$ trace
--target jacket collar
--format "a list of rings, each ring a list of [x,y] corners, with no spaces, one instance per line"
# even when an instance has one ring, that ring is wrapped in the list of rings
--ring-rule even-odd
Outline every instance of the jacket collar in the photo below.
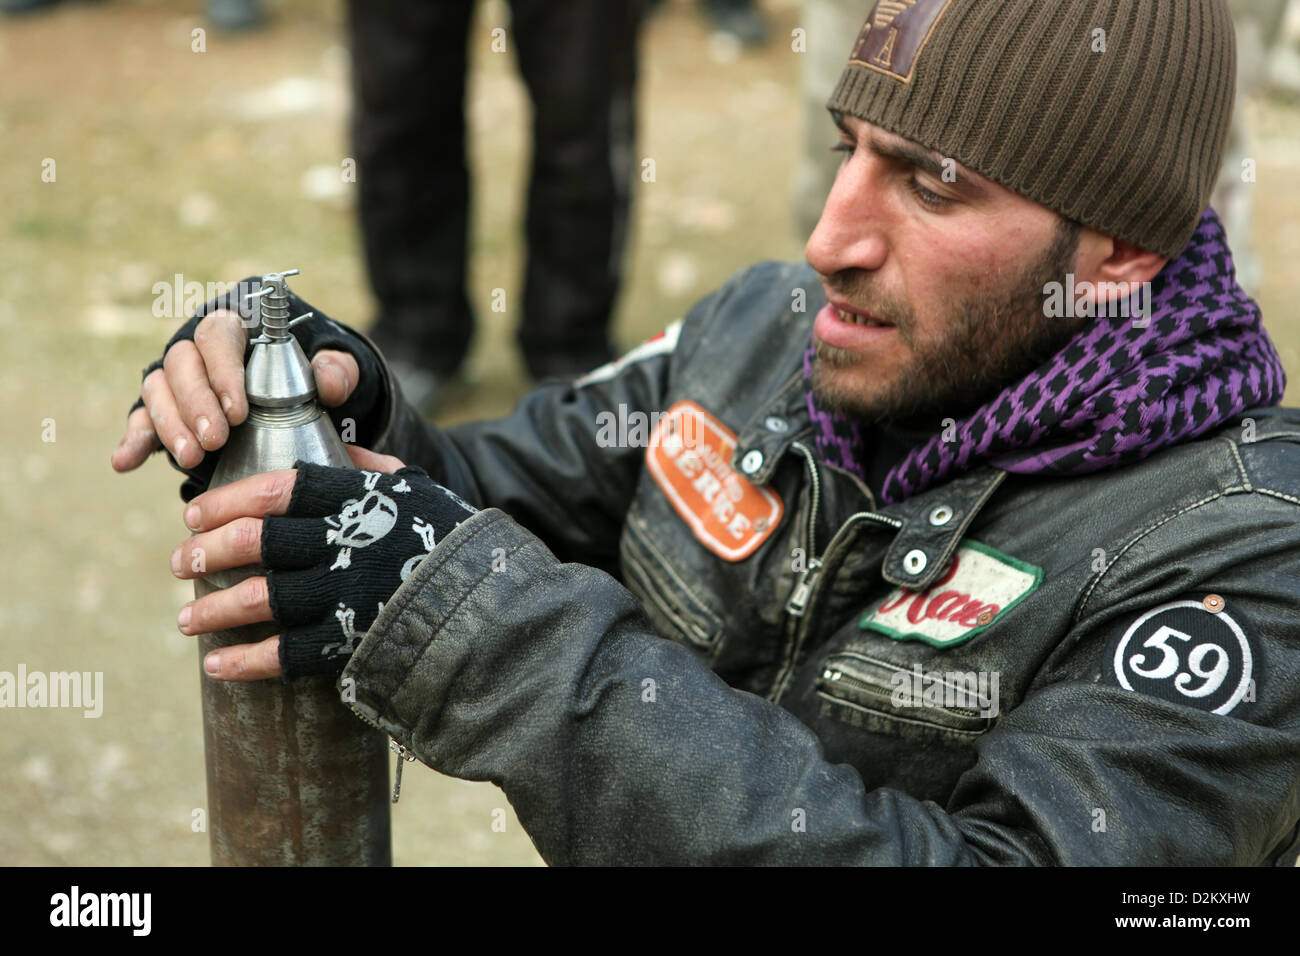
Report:
[[[973,521],[1007,476],[1006,472],[991,466],[984,466],[886,509],[879,513],[900,518],[903,523],[888,551],[882,566],[882,576],[891,583],[915,591],[925,591],[942,575],[949,560]]]
[[[899,503],[879,510],[869,490],[853,476],[849,476],[862,495],[861,507],[854,510],[873,512],[885,518],[898,529],[882,565],[882,577],[894,585],[923,592],[939,578],[970,525],[1007,476],[1005,471],[986,465]],[[757,485],[768,485],[779,462],[798,441],[811,449],[815,426],[807,406],[802,365],[803,341],[799,341],[793,355],[794,372],[761,403],[739,432],[731,463],[733,468]],[[818,462],[819,471],[847,475],[842,470]]]
[[[740,431],[731,463],[733,468],[755,484],[762,485],[768,484],[777,464],[795,442],[810,437],[815,426],[810,417],[805,400],[802,368],[796,363],[796,369],[775,392],[765,399]]]

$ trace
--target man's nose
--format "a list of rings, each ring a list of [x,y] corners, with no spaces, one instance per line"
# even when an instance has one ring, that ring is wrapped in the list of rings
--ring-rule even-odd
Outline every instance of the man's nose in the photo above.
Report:
[[[880,179],[870,160],[864,158],[860,150],[842,165],[825,203],[822,215],[806,245],[805,254],[808,263],[823,276],[829,276],[847,269],[876,271],[884,265],[888,249],[885,220],[881,214]]]

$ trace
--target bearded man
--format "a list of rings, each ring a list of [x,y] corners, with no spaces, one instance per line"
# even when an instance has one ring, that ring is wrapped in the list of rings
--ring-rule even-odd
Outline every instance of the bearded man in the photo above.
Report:
[[[1234,94],[1234,30],[1223,0],[881,0],[873,6],[829,105],[845,158],[802,263],[762,263],[740,272],[656,338],[572,384],[540,387],[508,418],[438,430],[419,421],[364,338],[322,317],[298,330],[315,358],[322,399],[356,419],[366,483],[399,502],[396,524],[432,527],[432,551],[413,531],[336,572],[327,519],[362,487],[360,474],[306,465],[200,493],[230,426],[246,414],[241,371],[246,339],[238,316],[214,303],[185,328],[147,379],[114,467],[127,471],[160,445],[186,473],[188,539],[172,557],[180,578],[201,546],[209,570],[264,561],[270,572],[182,609],[185,634],[276,619],[280,636],[209,655],[212,679],[247,680],[340,672],[355,683],[355,710],[436,771],[500,785],[548,863],[1294,864],[1300,846],[1300,411],[1279,408],[1286,380],[1255,303],[1239,289],[1220,223],[1207,203],[1222,158]],[[660,415],[646,440],[598,441],[603,416]],[[358,610],[345,624],[361,641],[339,641],[338,603]]]

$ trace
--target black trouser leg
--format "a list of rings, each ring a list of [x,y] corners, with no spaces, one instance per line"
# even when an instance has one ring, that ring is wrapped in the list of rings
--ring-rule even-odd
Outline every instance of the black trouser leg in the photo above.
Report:
[[[366,262],[381,314],[370,334],[385,353],[437,372],[450,371],[464,359],[473,330],[473,316],[466,293],[469,193],[469,176],[466,162],[464,108],[468,28],[473,12],[473,1],[348,0],[355,100],[352,131],[358,170],[360,224]]]
[[[645,0],[512,0],[514,40],[520,68],[534,104],[533,156],[526,225],[528,247],[523,321],[516,334],[533,376],[574,373],[599,365],[613,355],[608,330],[621,278],[632,176],[637,166],[634,154],[637,35]]]

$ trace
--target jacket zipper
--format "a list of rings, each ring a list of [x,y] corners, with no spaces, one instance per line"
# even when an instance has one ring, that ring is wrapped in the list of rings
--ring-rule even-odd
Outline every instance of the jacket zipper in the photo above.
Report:
[[[824,555],[815,555],[816,525],[820,503],[820,479],[814,455],[802,442],[795,441],[791,444],[806,460],[811,483],[810,502],[805,531],[807,565],[797,580],[785,607],[793,624],[789,656],[779,672],[768,699],[778,701],[793,671],[808,626],[803,619],[818,584],[825,557],[833,551],[837,543],[857,519],[871,520],[886,525],[896,530],[902,527],[902,521],[872,512],[858,512],[848,518],[834,533]]]
[[[793,442],[793,446],[807,459],[811,481],[810,502],[805,531],[805,552],[807,563],[792,591],[786,607],[787,613],[796,618],[802,617],[805,612],[822,563],[815,553],[816,535],[816,523],[820,500],[820,478],[813,458],[807,447],[800,442]]]
[[[801,442],[796,442],[792,445],[804,456],[808,464],[811,481],[811,499],[808,517],[806,534],[808,554],[810,558],[815,557],[816,529],[816,520],[820,502],[820,478],[813,455],[807,447]]]
[[[787,611],[792,617],[801,618],[806,610],[826,555],[834,551],[836,544],[850,527],[859,519],[871,520],[897,530],[902,527],[902,521],[872,512],[858,512],[852,515],[838,528],[824,553],[819,556],[815,554],[817,514],[820,502],[820,479],[812,453],[802,442],[795,442],[791,445],[806,458],[812,486],[810,506],[805,536],[806,544],[807,564],[797,581],[787,604]]]
[[[404,763],[416,761],[416,756],[394,739],[390,739],[390,750],[397,754],[398,758],[394,779],[394,787],[391,801],[393,805],[399,801],[402,772]]]
[[[381,727],[354,706],[349,705],[349,709],[360,719],[389,737],[389,750],[397,754],[398,758],[394,779],[394,786],[391,801],[392,805],[399,801],[402,770],[405,762],[414,762],[417,758],[410,750],[399,743]]]
[[[810,558],[805,569],[800,576],[792,592],[786,607],[787,613],[796,618],[802,617],[807,607],[809,598],[818,577],[822,562],[814,558]]]
[[[823,679],[848,685],[875,696],[892,700],[893,696],[893,690],[862,680],[835,668],[828,667],[823,670]],[[944,711],[967,718],[980,719],[981,715],[977,711],[954,707],[942,707]]]

